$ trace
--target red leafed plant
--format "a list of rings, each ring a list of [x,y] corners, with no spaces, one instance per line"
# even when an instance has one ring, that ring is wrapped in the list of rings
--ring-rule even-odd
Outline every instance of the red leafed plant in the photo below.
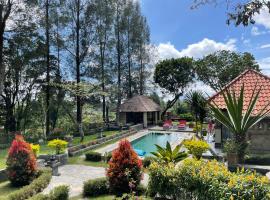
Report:
[[[8,177],[12,185],[17,186],[21,186],[29,184],[35,177],[36,175],[37,170],[36,159],[32,150],[30,146],[31,145],[26,142],[25,142],[22,135],[16,135],[14,140],[13,140],[10,148],[8,153],[7,164],[7,171]]]
[[[107,170],[107,175],[109,182],[110,188],[113,193],[120,194],[127,193],[135,191],[140,182],[142,178],[142,162],[139,158],[136,153],[131,146],[130,142],[126,140],[122,140],[119,144],[119,147],[112,153],[112,157],[109,163],[109,166]]]

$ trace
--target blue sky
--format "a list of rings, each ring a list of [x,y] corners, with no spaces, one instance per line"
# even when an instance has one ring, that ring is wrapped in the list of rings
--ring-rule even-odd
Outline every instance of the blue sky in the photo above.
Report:
[[[217,50],[226,49],[244,52],[244,51],[251,52],[264,70],[262,71],[267,74],[270,74],[270,16],[266,11],[259,15],[255,17],[257,23],[248,27],[240,26],[236,28],[233,24],[229,26],[226,23],[226,4],[215,6],[211,5],[203,6],[197,9],[193,10],[190,9],[192,1],[190,0],[140,0],[143,13],[147,18],[151,33],[151,42],[158,47],[159,56],[161,59],[171,57],[190,56],[198,58]]]

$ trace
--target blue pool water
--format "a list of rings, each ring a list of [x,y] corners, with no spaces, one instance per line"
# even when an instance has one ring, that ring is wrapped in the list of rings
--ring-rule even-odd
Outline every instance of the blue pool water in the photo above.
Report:
[[[146,152],[145,156],[149,156],[153,155],[149,152],[154,152],[156,151],[156,147],[155,144],[157,144],[163,147],[165,147],[167,142],[172,142],[178,139],[179,138],[179,134],[177,133],[150,133],[146,135],[131,142],[133,148],[136,149],[142,150]]]

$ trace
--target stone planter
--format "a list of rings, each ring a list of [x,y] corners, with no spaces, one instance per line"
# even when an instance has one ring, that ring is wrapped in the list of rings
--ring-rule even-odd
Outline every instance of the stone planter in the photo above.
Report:
[[[227,155],[228,167],[232,166],[236,166],[238,163],[238,154],[236,153],[227,153]]]
[[[68,158],[68,154],[66,153],[62,154],[55,155],[56,160],[61,164],[59,165],[63,165],[67,164]]]

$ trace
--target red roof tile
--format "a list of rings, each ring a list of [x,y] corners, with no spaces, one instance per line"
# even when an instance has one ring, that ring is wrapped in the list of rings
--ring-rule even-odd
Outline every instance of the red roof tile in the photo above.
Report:
[[[245,71],[237,77],[222,89],[222,90],[211,97],[209,99],[210,102],[215,102],[221,110],[222,109],[226,109],[226,105],[223,97],[222,92],[227,89],[229,90],[233,90],[239,95],[240,90],[243,84],[244,84],[244,111],[246,111],[248,105],[252,95],[253,90],[258,90],[261,86],[261,89],[258,100],[255,106],[253,114],[255,114],[261,111],[265,106],[269,104],[270,100],[270,77],[267,76],[262,74],[261,73],[250,69]]]

